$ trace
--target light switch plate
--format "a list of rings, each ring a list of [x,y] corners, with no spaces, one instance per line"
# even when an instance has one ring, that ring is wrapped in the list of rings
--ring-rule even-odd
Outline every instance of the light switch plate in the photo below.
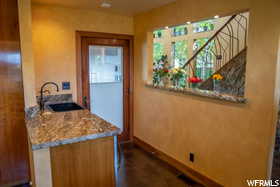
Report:
[[[70,82],[62,82],[62,90],[70,90]]]

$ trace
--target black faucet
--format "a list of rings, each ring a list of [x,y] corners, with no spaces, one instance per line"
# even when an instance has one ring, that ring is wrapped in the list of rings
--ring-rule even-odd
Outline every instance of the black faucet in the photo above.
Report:
[[[44,87],[47,85],[52,84],[56,86],[57,90],[57,93],[59,91],[59,87],[56,83],[52,82],[48,82],[44,83],[41,87],[40,92],[40,103],[39,101],[40,106],[40,110],[43,111],[44,111],[44,107],[45,103],[44,104],[43,94],[46,92],[50,93],[49,90],[45,90],[44,92]]]

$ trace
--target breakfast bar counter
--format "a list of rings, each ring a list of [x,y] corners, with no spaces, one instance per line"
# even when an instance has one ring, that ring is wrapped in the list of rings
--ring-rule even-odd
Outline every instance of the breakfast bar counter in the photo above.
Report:
[[[120,129],[104,120],[96,115],[92,114],[87,110],[74,110],[76,111],[62,112],[55,112],[47,111],[42,114],[38,114],[34,117],[28,120],[26,124],[31,145],[32,145],[32,150],[57,146],[67,144],[85,141],[105,137],[118,135],[120,133]]]
[[[115,186],[114,170],[115,160],[115,147],[116,136],[120,133],[120,129],[111,124],[87,110],[79,110],[64,112],[53,112],[48,110],[41,114],[40,112],[26,120],[26,124],[29,138],[32,178],[33,186],[42,187],[81,186]]]

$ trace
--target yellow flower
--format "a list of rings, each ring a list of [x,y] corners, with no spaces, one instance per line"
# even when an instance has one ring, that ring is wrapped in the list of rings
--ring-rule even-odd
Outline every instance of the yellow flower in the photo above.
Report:
[[[183,69],[180,69],[182,73],[186,73],[187,72]]]
[[[217,80],[222,80],[223,78],[224,77],[220,74],[214,74],[212,77],[212,79]]]
[[[177,68],[173,68],[172,71],[173,74],[177,74],[178,73],[178,69]]]

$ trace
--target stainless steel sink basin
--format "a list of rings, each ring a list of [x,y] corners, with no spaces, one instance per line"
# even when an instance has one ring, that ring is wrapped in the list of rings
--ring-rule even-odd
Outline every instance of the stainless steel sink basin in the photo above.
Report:
[[[73,111],[74,110],[83,110],[84,108],[79,105],[75,103],[60,103],[58,104],[49,104],[48,106],[52,111],[57,112]]]

